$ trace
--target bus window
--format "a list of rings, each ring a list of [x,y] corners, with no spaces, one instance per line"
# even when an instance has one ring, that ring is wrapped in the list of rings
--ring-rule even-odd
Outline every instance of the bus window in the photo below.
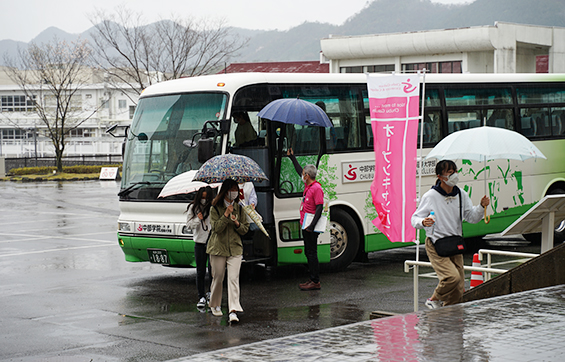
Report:
[[[565,89],[561,87],[562,88],[544,87],[545,88],[537,87],[517,87],[516,90],[518,101],[518,103],[523,104],[546,103],[565,103]]]
[[[564,135],[565,133],[565,107],[560,107],[556,108],[552,108],[551,117],[552,130],[552,134],[553,136],[557,136]]]
[[[440,139],[441,111],[430,111],[432,112],[425,111],[425,114],[423,128],[423,143],[437,143]],[[421,126],[419,123],[418,128],[418,143],[420,140]]]
[[[454,132],[466,129],[478,127],[482,125],[481,116],[481,111],[448,111],[448,133],[450,134]]]
[[[551,120],[549,116],[549,108],[521,108],[520,111],[521,126],[522,130],[522,134],[528,137],[537,136],[550,136],[552,132]]]
[[[321,148],[321,137],[323,129],[319,127],[309,126],[303,126],[278,122],[271,122],[271,127],[276,135],[277,155],[280,147],[282,148],[281,153],[278,188],[281,194],[293,194],[302,193],[304,189],[304,184],[301,179],[301,175],[297,173],[291,160],[287,155],[287,151],[291,149],[302,167],[308,164],[312,164],[316,165]],[[279,162],[278,156],[275,162]]]
[[[486,119],[487,117],[486,125],[488,126],[508,129],[510,130],[514,130],[514,124],[513,109],[487,109],[486,112]]]
[[[482,105],[505,104],[512,104],[511,92],[510,88],[467,88],[463,89],[444,89],[446,106],[465,106]]]

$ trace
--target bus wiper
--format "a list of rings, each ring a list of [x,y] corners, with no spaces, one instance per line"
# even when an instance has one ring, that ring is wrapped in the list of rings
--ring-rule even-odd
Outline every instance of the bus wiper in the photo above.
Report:
[[[134,183],[127,188],[121,191],[117,194],[119,197],[127,195],[133,191],[137,186],[144,185],[151,185],[151,182],[147,181],[141,181],[143,182],[138,182]]]

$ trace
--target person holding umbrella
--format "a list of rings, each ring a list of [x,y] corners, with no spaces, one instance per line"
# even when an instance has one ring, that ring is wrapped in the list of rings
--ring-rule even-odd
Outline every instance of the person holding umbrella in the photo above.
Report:
[[[438,180],[434,186],[422,196],[419,206],[411,218],[412,227],[419,229],[426,228],[425,250],[439,279],[439,282],[432,296],[424,303],[428,308],[433,309],[458,303],[463,293],[465,284],[463,262],[463,254],[457,254],[450,256],[440,256],[436,251],[435,244],[439,239],[455,235],[462,235],[462,219],[472,223],[477,223],[482,219],[484,210],[489,204],[489,197],[483,196],[479,205],[474,206],[468,194],[456,186],[458,179],[457,166],[452,160],[442,160],[436,164],[436,173]]]
[[[207,252],[210,256],[212,271],[211,295],[209,305],[214,316],[222,316],[221,306],[222,296],[222,287],[226,266],[228,277],[228,297],[229,323],[239,323],[237,312],[243,312],[240,302],[239,276],[243,253],[243,246],[241,237],[247,233],[249,226],[246,215],[242,207],[238,204],[239,192],[238,182],[229,178],[223,182],[218,195],[212,200],[211,219],[211,235],[208,243]]]
[[[214,197],[214,192],[210,186],[206,186],[200,188],[197,192],[193,201],[189,206],[187,210],[187,220],[186,224],[187,228],[191,229],[193,233],[194,243],[194,255],[196,264],[197,274],[196,282],[199,300],[197,304],[197,308],[204,308],[206,304],[205,280],[207,259],[208,259],[206,251],[207,243],[210,233],[211,228],[210,219],[210,210],[212,201]]]
[[[302,226],[306,212],[314,215],[311,224],[302,230],[305,254],[307,258],[310,276],[310,280],[305,283],[299,284],[299,288],[306,291],[311,290],[319,290],[321,287],[319,273],[319,264],[317,252],[317,243],[318,233],[314,231],[315,226],[320,218],[322,213],[324,201],[324,193],[320,183],[316,181],[317,168],[313,165],[306,165],[303,170],[294,155],[292,148],[288,148],[287,154],[291,159],[298,174],[302,176],[305,186],[301,203],[300,212],[300,223]]]

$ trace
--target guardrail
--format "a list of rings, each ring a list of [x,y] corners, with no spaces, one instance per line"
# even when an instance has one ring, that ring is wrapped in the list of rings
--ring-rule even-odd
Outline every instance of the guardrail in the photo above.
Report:
[[[464,271],[476,271],[484,273],[488,276],[489,280],[492,274],[503,274],[509,270],[504,269],[492,268],[492,260],[491,255],[499,255],[528,258],[530,259],[538,256],[539,254],[524,253],[500,251],[495,250],[481,249],[479,252],[479,260],[482,260],[482,255],[487,254],[487,266],[485,267],[464,266]],[[418,311],[418,304],[419,270],[419,266],[433,268],[431,262],[426,262],[410,260],[406,260],[404,264],[404,270],[407,274],[411,269],[415,272],[413,273],[414,281],[414,312]],[[515,260],[504,263],[517,262]]]

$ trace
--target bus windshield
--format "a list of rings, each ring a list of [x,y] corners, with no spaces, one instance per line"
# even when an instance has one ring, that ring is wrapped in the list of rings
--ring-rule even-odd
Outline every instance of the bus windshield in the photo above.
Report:
[[[119,195],[132,199],[156,199],[160,190],[168,180],[177,175],[192,170],[196,170],[202,165],[198,160],[198,150],[196,143],[200,137],[197,133],[201,132],[206,121],[216,121],[225,117],[227,98],[227,94],[208,92],[204,93],[192,93],[143,98],[139,101],[129,134],[124,157],[124,165],[128,165],[123,169],[122,190],[138,185],[126,194]],[[214,140],[216,154],[220,153],[221,140],[219,134]],[[146,192],[139,192],[144,188]]]

